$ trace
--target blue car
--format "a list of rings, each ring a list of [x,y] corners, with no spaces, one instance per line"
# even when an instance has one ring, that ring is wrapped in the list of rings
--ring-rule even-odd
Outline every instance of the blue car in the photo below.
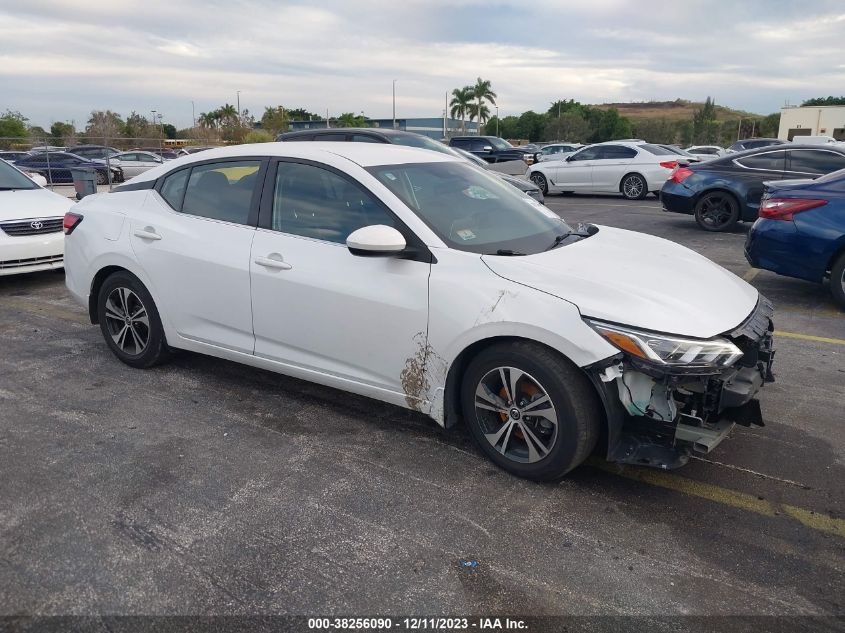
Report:
[[[70,168],[91,168],[95,170],[98,184],[107,184],[109,180],[107,167],[105,161],[88,159],[68,152],[36,152],[24,158],[15,161],[15,166],[43,175],[50,184],[68,184],[73,182]],[[116,165],[111,165],[111,182],[123,182],[124,178],[122,169]]]
[[[792,179],[810,179],[845,168],[845,145],[826,146],[785,143],[730,154],[726,156],[688,165],[679,164],[661,189],[660,198],[665,211],[694,215],[699,226],[708,231],[728,231],[739,222],[753,222],[757,218],[761,198],[764,192],[763,182]]]
[[[831,293],[838,304],[845,307],[845,168],[813,180],[789,180],[766,183],[759,214],[747,237],[745,248],[746,258],[752,266],[772,271],[781,275],[819,283],[829,277]]]

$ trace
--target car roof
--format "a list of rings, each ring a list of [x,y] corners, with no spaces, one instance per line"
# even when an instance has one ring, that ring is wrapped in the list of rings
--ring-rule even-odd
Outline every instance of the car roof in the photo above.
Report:
[[[368,134],[376,136],[413,135],[423,136],[413,132],[394,129],[344,127],[346,128],[323,128],[309,129],[286,132],[278,135],[277,138],[293,138],[299,136],[346,133],[364,134]]]
[[[338,156],[346,159],[362,167],[418,163],[455,162],[463,163],[465,159],[430,150],[392,144],[348,143],[309,141],[288,141],[237,145],[210,149],[178,158],[135,177],[138,182],[152,180],[178,167],[220,159],[261,156],[298,158],[315,160],[319,162]]]

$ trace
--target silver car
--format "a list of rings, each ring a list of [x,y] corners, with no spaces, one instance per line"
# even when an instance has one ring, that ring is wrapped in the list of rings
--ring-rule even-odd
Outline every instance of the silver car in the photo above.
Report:
[[[553,143],[545,146],[536,154],[535,158],[536,162],[554,159],[561,159],[566,155],[574,152],[584,146],[579,143]]]
[[[152,153],[140,151],[129,151],[117,154],[110,157],[110,162],[119,166],[123,171],[125,180],[134,177],[152,168],[160,165],[164,162],[163,158]]]

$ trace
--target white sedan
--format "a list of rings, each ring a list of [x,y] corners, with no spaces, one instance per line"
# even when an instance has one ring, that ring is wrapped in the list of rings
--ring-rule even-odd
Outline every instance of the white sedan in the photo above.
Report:
[[[110,157],[110,161],[118,166],[123,170],[124,178],[128,180],[148,170],[158,166],[165,162],[163,158],[152,153],[140,151],[129,151],[116,154]]]
[[[678,163],[678,154],[660,146],[641,142],[612,141],[591,145],[559,159],[552,158],[531,166],[528,172],[529,178],[543,190],[544,194],[555,193],[620,193],[627,199],[643,199],[651,192],[657,194]]]
[[[75,205],[72,201],[41,187],[29,177],[4,161],[0,160],[0,276],[60,268],[63,264],[63,235],[62,230],[64,214]]]
[[[729,434],[734,422],[762,423],[755,395],[768,377],[772,356],[771,305],[749,284],[694,252],[666,240],[607,227],[569,224],[501,180],[446,154],[388,144],[284,142],[213,149],[161,165],[106,194],[87,196],[66,217],[66,286],[100,327],[106,344],[120,361],[142,369],[164,361],[173,349],[190,350],[301,378],[419,411],[448,428],[463,418],[482,451],[502,468],[536,481],[558,479],[596,450],[611,460],[665,467],[681,466],[692,452],[708,452]]]

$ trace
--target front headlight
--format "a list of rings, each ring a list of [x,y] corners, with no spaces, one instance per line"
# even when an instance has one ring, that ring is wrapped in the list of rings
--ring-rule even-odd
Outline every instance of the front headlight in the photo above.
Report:
[[[731,365],[743,355],[742,351],[728,339],[718,338],[704,340],[683,338],[651,332],[584,319],[590,326],[613,345],[623,351],[636,357],[659,365],[693,367],[726,367]]]

